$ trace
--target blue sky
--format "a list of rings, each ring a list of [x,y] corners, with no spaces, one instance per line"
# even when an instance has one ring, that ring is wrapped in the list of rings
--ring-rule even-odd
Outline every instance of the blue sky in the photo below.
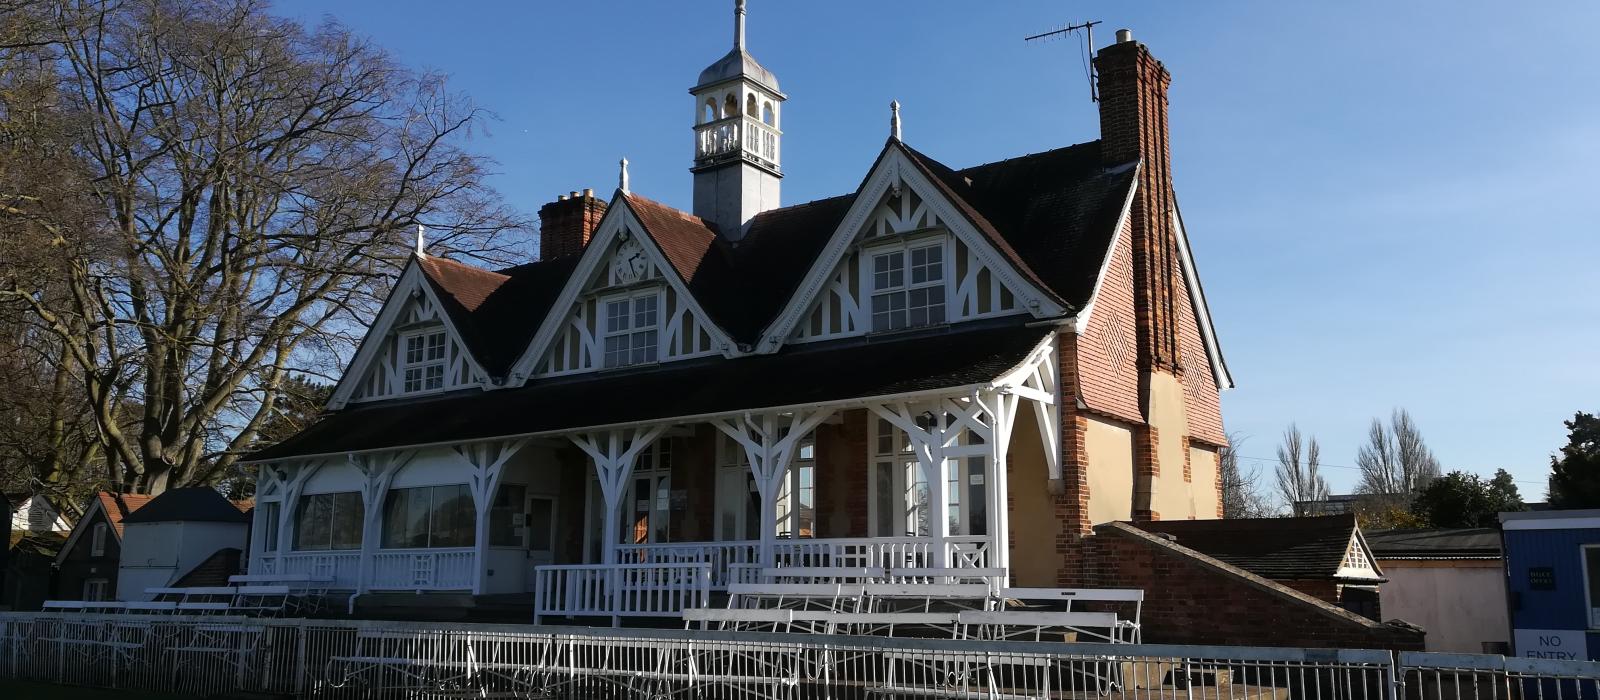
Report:
[[[1076,39],[1025,45],[1021,37],[1087,18],[1103,20],[1095,39],[1103,45],[1116,27],[1130,27],[1175,74],[1171,95],[1172,144],[1177,191],[1227,360],[1240,387],[1223,395],[1226,426],[1247,436],[1242,455],[1268,458],[1291,420],[1319,438],[1335,491],[1353,487],[1355,454],[1370,419],[1406,406],[1447,469],[1512,470],[1527,497],[1541,497],[1550,453],[1566,441],[1562,422],[1578,410],[1600,411],[1600,317],[1596,304],[1600,234],[1592,207],[1600,193],[1600,47],[1589,32],[1600,20],[1600,3],[1380,2],[875,2],[750,0],[749,48],[778,77],[785,92],[784,202],[798,203],[854,189],[886,137],[889,100],[902,102],[906,142],[954,167],[970,165],[1098,138]],[[686,91],[701,70],[731,45],[731,1],[578,3],[279,0],[278,12],[314,21],[329,15],[375,40],[411,66],[437,70],[499,118],[472,146],[500,162],[495,184],[517,206],[531,213],[558,194],[586,187],[610,193],[619,157],[628,157],[635,192],[689,208],[692,106]]]

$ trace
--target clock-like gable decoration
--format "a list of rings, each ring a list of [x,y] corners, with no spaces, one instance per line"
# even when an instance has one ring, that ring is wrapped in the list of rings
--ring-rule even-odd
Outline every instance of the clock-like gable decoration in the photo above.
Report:
[[[629,235],[620,242],[612,256],[611,265],[612,279],[618,284],[633,284],[642,281],[649,274],[651,265],[641,244],[636,236]]]

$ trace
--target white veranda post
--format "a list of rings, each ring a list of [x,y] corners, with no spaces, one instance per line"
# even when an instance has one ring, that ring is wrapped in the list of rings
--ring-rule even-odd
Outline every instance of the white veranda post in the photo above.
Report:
[[[357,592],[364,592],[370,588],[372,582],[374,553],[381,538],[383,500],[396,473],[417,455],[414,449],[370,455],[347,455],[347,462],[365,477],[361,493],[364,511],[357,580]]]
[[[988,472],[989,486],[986,490],[986,508],[989,515],[990,552],[989,557],[990,566],[1009,569],[1009,467],[1008,458],[1010,441],[1020,397],[1005,390],[986,390],[976,394],[974,399],[988,416],[993,436],[988,445],[991,468]]]
[[[619,563],[616,553],[619,543],[620,507],[638,455],[647,448],[666,430],[667,425],[659,425],[576,434],[569,437],[571,441],[586,453],[594,463],[605,506],[602,547],[602,563],[608,565]]]
[[[1003,567],[1009,567],[1009,511],[1006,503],[1009,491],[1008,458],[1010,437],[1022,400],[1032,404],[1046,463],[1047,474],[1052,491],[1061,484],[1061,423],[1057,341],[1053,336],[1032,352],[1028,359],[1012,372],[996,380],[991,389],[980,392],[975,398],[990,416],[995,434],[993,445],[993,478],[996,485],[990,491],[991,513],[995,513],[991,560]]]
[[[760,539],[759,559],[762,567],[776,566],[775,554],[777,535],[777,498],[800,443],[813,430],[835,412],[833,408],[796,410],[787,414],[770,413],[757,415],[747,414],[739,418],[712,419],[711,424],[738,443],[745,451],[760,499],[759,519]]]
[[[476,520],[474,547],[475,551],[474,593],[482,593],[482,585],[487,562],[487,546],[489,522],[489,512],[502,479],[506,463],[528,444],[528,439],[519,439],[453,446],[452,452],[470,467],[468,474],[468,486],[474,500]]]
[[[928,489],[928,530],[930,565],[936,568],[952,567],[950,556],[950,494],[946,493],[950,485],[950,460],[978,456],[991,458],[993,432],[989,424],[984,422],[984,408],[978,401],[967,398],[946,399],[921,404],[895,403],[873,404],[871,410],[907,435]],[[963,431],[981,440],[980,444],[960,444]]]

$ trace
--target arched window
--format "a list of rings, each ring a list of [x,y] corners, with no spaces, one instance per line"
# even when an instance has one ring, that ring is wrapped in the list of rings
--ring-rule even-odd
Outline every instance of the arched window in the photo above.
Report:
[[[757,118],[759,114],[758,102],[756,96],[752,94],[747,97],[747,100],[745,114],[752,118]]]
[[[707,99],[702,110],[702,123],[709,123],[717,120],[717,107],[715,97]]]
[[[730,93],[726,96],[722,118],[731,118],[739,115],[739,107],[736,96]]]
[[[761,119],[766,125],[775,126],[775,113],[771,102],[769,101],[765,103],[764,101]]]

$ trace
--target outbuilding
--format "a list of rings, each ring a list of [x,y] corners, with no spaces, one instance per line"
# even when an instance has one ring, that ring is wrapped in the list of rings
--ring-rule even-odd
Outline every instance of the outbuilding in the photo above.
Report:
[[[150,600],[145,589],[172,586],[182,577],[222,551],[230,549],[242,552],[247,544],[250,518],[246,514],[249,504],[231,502],[213,489],[202,487],[170,489],[125,518],[121,557],[117,583],[117,599],[125,601]]]
[[[1600,509],[1501,513],[1508,594],[1508,605],[1514,653],[1519,657],[1590,660],[1600,659]]]

